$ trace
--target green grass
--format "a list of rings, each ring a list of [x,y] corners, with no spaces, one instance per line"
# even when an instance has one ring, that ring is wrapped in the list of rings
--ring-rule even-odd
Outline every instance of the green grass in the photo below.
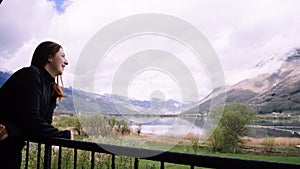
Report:
[[[300,156],[290,156],[270,155],[248,154],[243,154],[223,153],[211,153],[207,147],[199,147],[199,152],[198,154],[213,156],[219,156],[224,157],[237,158],[253,160],[257,160],[274,162],[291,163],[296,164],[300,164]],[[150,143],[146,143],[147,145],[148,146],[154,149],[166,149],[166,145],[160,144]],[[178,145],[177,145],[170,149],[170,151],[177,152],[188,153],[186,152],[185,151],[184,146]],[[294,155],[296,150],[298,153],[296,154],[300,154],[300,150],[299,149],[291,148],[286,148],[281,151],[291,151]],[[195,154],[191,148],[189,153]]]
[[[142,169],[159,169],[160,167],[160,162],[151,161],[147,160],[140,160],[139,163],[139,168]],[[190,169],[190,166],[186,165],[182,165],[167,163],[165,163],[164,166],[167,169]],[[195,169],[203,169],[205,168],[199,167],[195,167]]]
[[[208,154],[204,154],[207,155],[216,156],[227,157],[238,158],[254,160],[258,160],[274,162],[280,162],[287,163],[300,164],[300,157],[296,157],[278,156],[264,156],[260,155],[242,154],[234,154],[216,153],[212,153]],[[156,169],[160,168],[160,164],[161,163],[152,161],[144,160],[140,160],[139,164],[139,168],[144,169]],[[165,163],[165,168],[168,169],[189,169],[190,167],[191,166],[181,165],[175,164]],[[202,169],[202,167],[195,167],[195,169]]]
[[[258,160],[264,161],[277,162],[287,163],[300,164],[300,157],[296,157],[282,156],[271,156],[263,155],[245,154],[240,154],[222,153],[211,153],[213,154],[208,154],[206,155],[219,156],[224,157],[239,158],[243,159]]]

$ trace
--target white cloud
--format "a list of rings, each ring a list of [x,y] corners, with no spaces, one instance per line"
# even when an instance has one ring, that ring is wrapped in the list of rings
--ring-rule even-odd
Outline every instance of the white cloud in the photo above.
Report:
[[[289,0],[285,1],[275,0],[240,1],[230,0],[223,1],[199,0],[178,1],[170,0],[153,0],[149,1],[145,0],[114,0],[110,1],[100,0],[71,0],[65,1],[63,6],[65,9],[64,13],[56,11],[53,1],[41,0],[29,0],[25,1],[11,0],[4,0],[0,7],[0,14],[1,18],[0,23],[0,62],[1,60],[0,70],[5,70],[14,71],[23,66],[28,66],[33,50],[40,41],[47,40],[52,40],[62,44],[64,48],[70,63],[64,75],[65,85],[72,86],[73,76],[77,62],[80,53],[84,46],[95,33],[105,26],[121,18],[135,14],[146,13],[159,13],[171,15],[187,21],[197,27],[208,39],[214,47],[219,57],[224,70],[227,83],[233,83],[247,77],[254,77],[258,72],[248,70],[261,60],[267,57],[275,51],[300,46],[300,36],[297,35],[300,28],[299,9],[300,1],[294,0]],[[184,63],[189,65],[194,74],[201,96],[211,88],[207,80],[202,81],[199,75],[205,73],[203,69],[196,68],[199,63],[188,62],[183,59]],[[102,69],[101,81],[104,89],[110,82],[109,77],[113,76],[112,72],[116,70],[121,58],[113,58]],[[136,51],[140,46],[142,50],[147,48],[147,43],[156,42],[147,40],[148,41],[141,41],[137,44],[133,41],[124,49],[115,53],[120,56],[130,55],[131,50]],[[162,49],[175,53],[180,56],[187,54],[183,49],[174,48],[175,44],[167,40],[162,39],[162,42],[158,43]]]
[[[10,1],[5,1],[1,4],[0,9],[1,7],[0,13],[1,17],[0,26],[0,44],[1,42],[0,51],[1,57],[15,57],[11,55],[22,46],[26,41],[30,41],[34,37],[39,38],[41,34],[45,31],[50,23],[49,22],[54,13],[53,7],[50,2],[45,1],[35,0],[31,0],[31,2],[26,1],[8,0]]]

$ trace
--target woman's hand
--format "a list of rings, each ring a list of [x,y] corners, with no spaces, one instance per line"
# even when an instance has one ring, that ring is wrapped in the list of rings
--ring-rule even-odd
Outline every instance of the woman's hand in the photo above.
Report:
[[[8,136],[8,133],[5,126],[1,124],[0,125],[0,141],[1,141],[5,140]]]
[[[71,138],[69,139],[74,140],[74,134],[72,130],[70,130],[70,132]]]

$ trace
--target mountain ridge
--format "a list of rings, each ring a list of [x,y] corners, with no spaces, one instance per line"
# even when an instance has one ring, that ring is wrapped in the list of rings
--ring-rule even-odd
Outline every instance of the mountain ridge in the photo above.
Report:
[[[121,115],[136,115],[140,114],[147,115],[157,115],[157,112],[163,113],[160,115],[175,114],[180,113],[180,110],[189,107],[191,103],[187,104],[183,104],[178,101],[170,99],[165,101],[157,99],[147,100],[142,100],[130,99],[126,97],[113,94],[102,94],[104,95],[84,91],[70,87],[64,87],[63,90],[65,97],[61,102],[57,101],[57,106],[55,110],[55,115],[67,114],[68,115],[73,115],[82,111],[88,114],[94,113],[98,113],[110,115],[112,114],[116,115],[120,114]],[[0,87],[4,84],[7,79],[13,74],[9,72],[4,72],[0,71]]]
[[[289,112],[300,111],[300,48],[295,48],[281,56],[277,54],[269,58],[272,62],[277,61],[281,64],[279,68],[268,73],[262,73],[253,78],[244,79],[235,84],[214,89],[211,93],[197,103],[183,104],[175,100],[155,100],[152,102],[149,100],[138,100],[126,98],[127,97],[111,94],[103,94],[103,95],[87,92],[71,88],[64,88],[64,92],[67,97],[61,102],[59,102],[56,110],[57,114],[71,114],[79,110],[84,110],[88,112],[96,112],[100,110],[102,114],[116,114],[121,112],[123,114],[144,114],[155,113],[154,111],[167,114],[179,114],[181,110],[184,110],[183,114],[189,113],[196,114],[207,113],[212,107],[212,100],[214,100],[214,106],[224,103],[222,98],[226,97],[225,103],[229,103],[238,102],[248,104],[262,114],[276,112]],[[0,88],[11,75],[11,73],[0,71]],[[263,68],[263,66],[271,63],[265,60],[258,63],[255,68]],[[156,107],[153,108],[151,104],[155,103]],[[73,103],[75,99],[76,104]]]
[[[279,68],[269,73],[260,74],[255,77],[242,80],[235,84],[229,86],[225,86],[214,90],[194,107],[186,111],[185,113],[206,113],[213,108],[210,103],[213,100],[217,100],[225,95],[226,95],[225,103],[229,103],[238,102],[248,104],[256,110],[261,114],[276,112],[291,112],[300,111],[300,48],[294,48],[287,53],[282,56],[275,55],[277,58],[272,57],[270,58],[272,61],[276,60],[282,62]],[[258,68],[264,68],[261,61]],[[264,64],[266,65],[269,63],[265,60]],[[215,104],[217,105],[222,104],[221,102]]]

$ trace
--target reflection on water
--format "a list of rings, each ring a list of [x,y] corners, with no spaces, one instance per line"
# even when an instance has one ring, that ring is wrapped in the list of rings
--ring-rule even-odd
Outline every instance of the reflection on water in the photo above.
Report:
[[[134,116],[136,117],[127,117],[121,116],[123,117],[115,117],[119,120],[126,120],[130,122],[131,122],[131,128],[134,130],[138,130],[136,129],[141,128],[141,134],[151,134],[155,135],[174,136],[184,136],[190,133],[194,134],[199,135],[203,134],[203,127],[206,121],[204,118],[191,117],[187,118],[178,117],[146,117],[144,116],[140,117]],[[149,121],[149,118],[153,119]]]
[[[279,137],[296,137],[300,138],[300,121],[296,119],[290,120],[277,120],[279,119],[273,120],[267,120],[263,119],[265,120],[259,120],[253,121],[251,125],[252,127],[249,133],[248,132],[248,136],[252,137],[261,138],[268,136]]]
[[[139,117],[135,116],[135,117],[131,116],[131,117],[118,116],[117,119],[120,120],[125,120],[131,123],[131,130],[137,130],[139,127],[141,130],[141,134],[161,135],[166,136],[185,136],[188,134],[193,134],[201,136],[207,132],[204,128],[205,124],[209,122],[206,118],[188,117],[144,117],[146,116]],[[300,137],[300,122],[297,120],[256,120],[251,123],[251,128],[247,135],[251,137],[260,138],[267,136],[282,137]]]
[[[300,121],[295,119],[293,120],[281,120],[277,119],[273,120],[268,120],[264,119],[262,120],[256,120],[252,122],[253,125],[257,125],[272,126],[299,126],[300,128]]]

